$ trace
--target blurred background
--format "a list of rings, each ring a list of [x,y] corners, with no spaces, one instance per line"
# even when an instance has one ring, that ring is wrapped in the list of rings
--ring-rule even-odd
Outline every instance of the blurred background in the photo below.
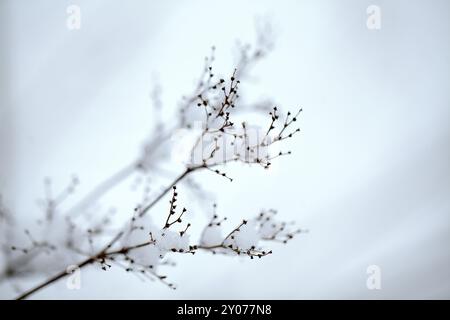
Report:
[[[36,200],[43,197],[43,177],[51,177],[56,188],[63,188],[74,173],[81,179],[77,197],[134,159],[154,126],[150,95],[156,83],[161,86],[162,116],[169,121],[181,96],[191,90],[212,45],[216,46],[216,69],[227,75],[233,70],[233,50],[237,39],[247,42],[255,38],[255,21],[262,18],[272,22],[275,46],[273,52],[252,70],[248,94],[252,97],[272,97],[280,107],[293,110],[302,105],[304,110],[300,123],[303,133],[288,144],[293,154],[276,162],[272,171],[242,166],[226,170],[236,180],[231,184],[215,175],[200,173],[196,181],[216,198],[219,213],[235,221],[255,215],[262,208],[276,208],[282,218],[295,221],[310,232],[295,239],[287,245],[273,245],[274,254],[258,261],[203,254],[175,257],[178,266],[166,272],[179,287],[175,292],[156,282],[143,282],[119,269],[101,273],[93,268],[83,270],[81,290],[67,290],[63,281],[36,294],[34,298],[200,299],[204,298],[247,299],[349,299],[450,298],[450,89],[450,3],[446,1],[373,1],[285,1],[106,1],[96,0],[48,1],[1,0],[0,5],[1,36],[0,65],[0,191],[3,201],[24,226],[40,213]],[[381,290],[369,290],[367,286],[367,267],[377,265],[381,271]],[[70,30],[67,26],[69,5],[79,6],[81,15],[80,29]],[[369,29],[367,7],[377,5],[381,12],[379,29]],[[0,297],[15,296],[13,284],[0,285]],[[207,213],[196,209],[192,216],[193,221],[204,221]],[[110,196],[120,203],[127,193],[117,192]],[[187,206],[196,201],[187,194],[183,200]],[[24,289],[36,282],[30,281],[20,287]]]

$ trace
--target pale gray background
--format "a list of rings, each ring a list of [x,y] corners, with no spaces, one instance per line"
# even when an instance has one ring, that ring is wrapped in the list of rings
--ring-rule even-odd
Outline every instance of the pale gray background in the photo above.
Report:
[[[255,17],[269,17],[274,23],[276,46],[274,53],[253,72],[258,81],[252,95],[273,96],[284,108],[303,105],[302,135],[290,145],[294,155],[278,162],[270,175],[259,169],[235,169],[236,184],[203,174],[200,181],[217,194],[221,213],[236,219],[254,214],[261,208],[276,207],[282,215],[312,230],[286,246],[275,246],[275,255],[257,262],[203,254],[193,257],[178,257],[179,267],[166,271],[180,287],[174,292],[157,283],[144,283],[121,271],[101,272],[91,270],[83,273],[82,289],[76,292],[65,289],[64,281],[38,294],[38,298],[450,298],[450,161],[449,152],[450,2],[446,1],[178,1],[8,1],[1,0],[0,191],[24,223],[37,212],[35,201],[42,193],[42,177],[51,176],[62,187],[73,172],[82,179],[81,191],[104,178],[135,157],[151,126],[150,90],[155,77],[163,86],[164,111],[171,113],[180,95],[189,91],[211,45],[217,45],[218,65],[225,74],[232,68],[231,50],[236,38],[252,40]],[[382,291],[369,291],[366,287],[366,267],[373,264],[380,265],[382,272]],[[380,5],[382,12],[382,28],[376,32],[366,28],[366,8],[372,4]],[[82,11],[81,31],[69,31],[66,27],[66,6],[78,4]],[[7,297],[11,294],[10,287],[2,286],[0,296]]]

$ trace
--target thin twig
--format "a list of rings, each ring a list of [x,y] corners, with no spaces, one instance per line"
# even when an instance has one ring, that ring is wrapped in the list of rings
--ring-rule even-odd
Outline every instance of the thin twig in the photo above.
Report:
[[[123,232],[119,232],[107,246],[98,253],[75,265],[80,269],[93,262],[100,258],[103,258],[111,254],[123,253],[124,250],[127,251],[145,246],[146,244],[139,245],[134,247],[124,248],[120,250],[109,253],[106,251],[122,236]],[[173,186],[179,182],[190,173],[198,169],[202,168],[202,166],[188,168],[181,174],[165,189],[149,204],[142,210],[139,216],[142,216],[146,213],[166,194],[171,190]],[[49,279],[45,281],[39,285],[25,292],[15,299],[24,299],[28,297],[32,294],[40,290],[57,281],[62,278],[66,277],[69,274],[65,271],[60,272]]]

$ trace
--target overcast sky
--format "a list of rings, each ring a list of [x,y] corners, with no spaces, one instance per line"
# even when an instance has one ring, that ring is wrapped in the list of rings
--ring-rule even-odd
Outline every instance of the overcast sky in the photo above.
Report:
[[[232,185],[212,175],[199,175],[198,182],[217,195],[220,213],[236,220],[256,214],[262,208],[277,208],[280,215],[311,231],[287,245],[274,245],[274,254],[264,260],[250,261],[206,254],[176,258],[180,266],[166,271],[179,287],[175,292],[157,283],[141,281],[119,270],[103,273],[92,268],[83,273],[82,290],[67,290],[63,281],[37,294],[35,298],[293,298],[450,298],[450,97],[449,93],[450,63],[450,3],[446,1],[324,1],[100,1],[20,1],[1,1],[1,21],[0,174],[0,192],[21,221],[25,224],[37,212],[36,199],[42,196],[42,178],[50,175],[62,187],[74,172],[80,177],[82,193],[134,158],[151,128],[152,112],[149,95],[155,81],[161,84],[164,115],[171,115],[181,95],[189,91],[211,46],[216,45],[217,68],[225,75],[233,68],[232,51],[236,39],[253,41],[255,18],[264,17],[272,21],[275,37],[275,51],[253,71],[250,97],[271,97],[285,109],[303,107],[301,121],[302,135],[288,145],[294,154],[278,161],[270,174],[258,168],[235,167],[228,172],[236,178]],[[81,8],[81,29],[69,30],[66,26],[67,6],[72,4]],[[381,271],[382,290],[368,290],[366,267],[377,265]],[[381,29],[367,28],[367,7],[377,5],[381,10]],[[0,286],[0,295],[5,298],[11,294],[11,286]],[[194,218],[201,221],[205,214],[199,211]]]

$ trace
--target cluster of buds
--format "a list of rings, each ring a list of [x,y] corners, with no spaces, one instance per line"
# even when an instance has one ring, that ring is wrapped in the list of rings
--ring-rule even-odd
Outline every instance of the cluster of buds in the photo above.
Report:
[[[272,254],[272,249],[264,248],[263,243],[272,242],[288,243],[295,235],[306,231],[299,229],[295,229],[293,223],[282,222],[275,220],[276,210],[263,211],[255,217],[249,220],[243,220],[234,228],[224,234],[222,229],[227,217],[221,218],[215,213],[216,205],[214,205],[214,215],[204,228],[200,236],[198,245],[190,242],[191,237],[188,233],[190,222],[178,230],[172,230],[177,225],[183,226],[182,217],[188,212],[184,207],[178,215],[176,212],[178,191],[174,185],[169,208],[169,212],[162,228],[157,228],[153,225],[149,225],[142,228],[135,228],[134,222],[143,218],[135,217],[126,234],[121,233],[117,240],[124,235],[125,239],[119,243],[120,247],[114,248],[112,243],[101,254],[96,256],[95,260],[103,270],[108,270],[113,264],[141,278],[156,279],[167,285],[172,289],[176,289],[175,283],[168,282],[167,276],[159,273],[160,267],[168,265],[172,266],[176,265],[166,257],[170,254],[194,254],[199,251],[206,251],[215,254],[249,257],[250,259],[259,258]]]

